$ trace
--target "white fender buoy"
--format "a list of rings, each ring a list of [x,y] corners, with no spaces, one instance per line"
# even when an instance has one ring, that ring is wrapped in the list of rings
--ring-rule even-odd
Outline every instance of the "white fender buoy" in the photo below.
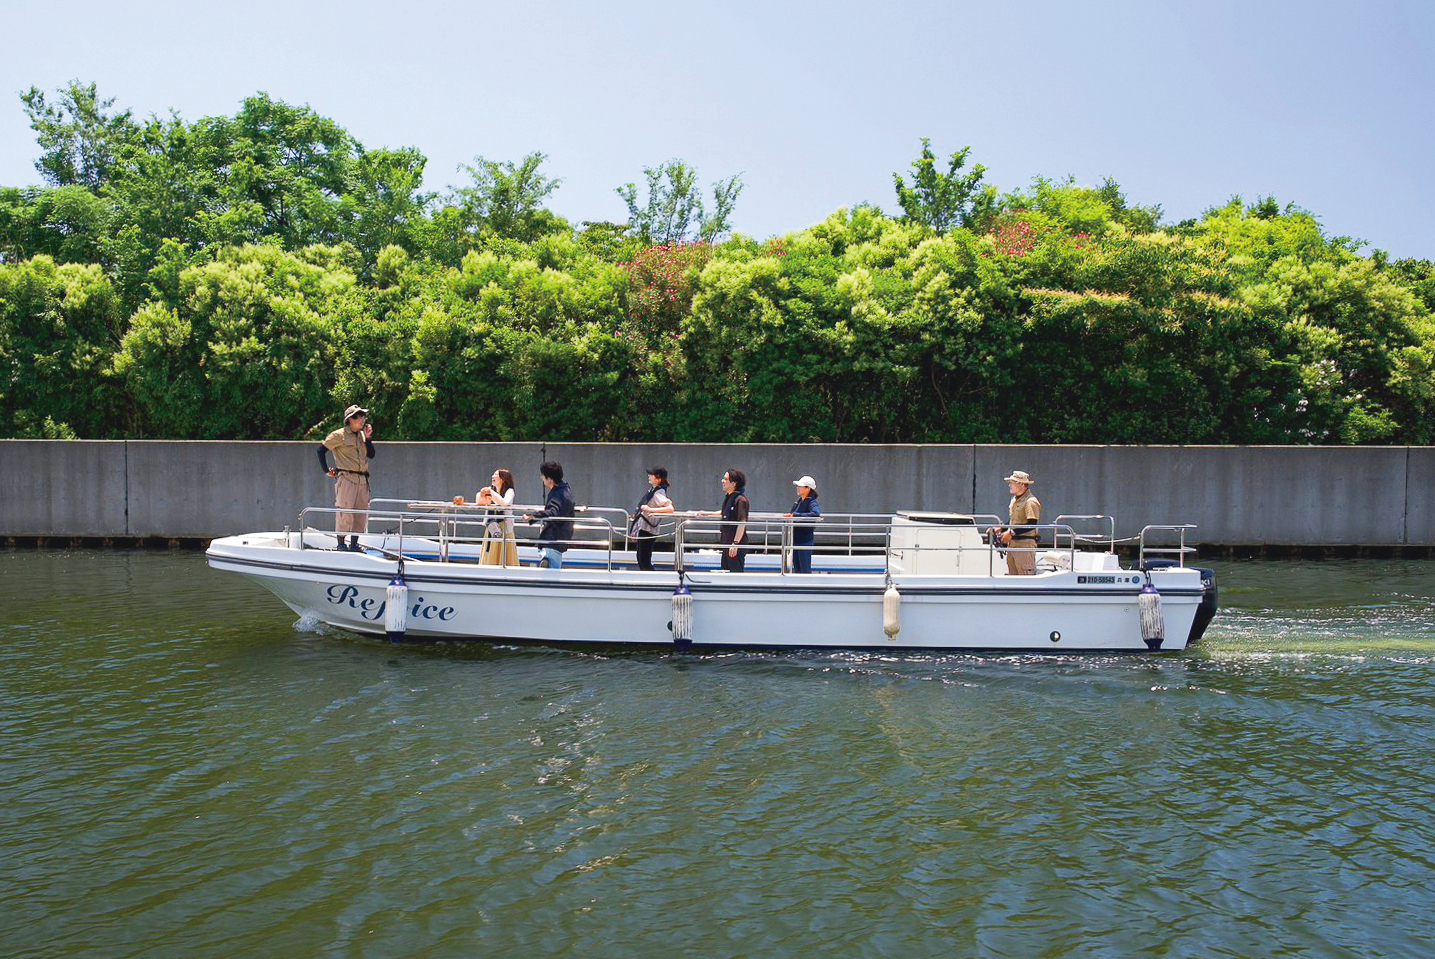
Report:
[[[385,629],[388,640],[392,642],[398,642],[403,640],[406,630],[408,589],[400,571],[389,584],[386,591],[385,616]]]
[[[894,584],[889,583],[883,595],[883,630],[889,639],[895,639],[900,630],[900,606],[901,596]]]
[[[681,582],[672,595],[671,606],[672,619],[670,625],[675,643],[686,644],[692,642],[693,622],[693,596],[683,581]]]
[[[1159,650],[1164,642],[1164,622],[1160,595],[1152,583],[1148,572],[1145,584],[1140,591],[1138,599],[1139,616],[1142,639],[1150,650]]]

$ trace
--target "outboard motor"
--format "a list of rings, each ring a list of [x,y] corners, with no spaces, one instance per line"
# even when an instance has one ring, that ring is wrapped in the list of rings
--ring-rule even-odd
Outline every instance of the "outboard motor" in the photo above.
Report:
[[[1212,568],[1192,567],[1200,572],[1203,589],[1203,598],[1196,611],[1187,645],[1195,644],[1202,636],[1218,610],[1218,589],[1216,573]]]

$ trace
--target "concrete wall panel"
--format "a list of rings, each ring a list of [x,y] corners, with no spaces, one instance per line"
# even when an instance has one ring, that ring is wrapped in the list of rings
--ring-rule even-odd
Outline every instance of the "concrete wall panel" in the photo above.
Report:
[[[792,481],[809,474],[816,480],[824,510],[831,512],[889,513],[897,509],[966,509],[970,503],[971,446],[899,446],[739,444],[634,444],[619,446],[599,444],[555,444],[547,447],[548,456],[561,462],[580,502],[633,506],[645,487],[644,470],[656,465],[668,468],[674,502],[681,508],[716,509],[723,499],[719,481],[723,471],[734,467],[747,474],[749,495],[756,511],[786,512],[796,498]],[[536,481],[537,459],[533,461],[532,474]]]
[[[1435,545],[1435,494],[1435,447],[1413,447],[1408,449],[1406,491],[1405,542],[1414,545]]]
[[[127,536],[125,446],[124,442],[0,440],[0,534],[19,536]]]
[[[1034,476],[1046,519],[1062,514],[1095,513],[1116,516],[1118,536],[1136,535],[1145,524],[1196,523],[1195,541],[1228,545],[1400,545],[1405,543],[1405,448],[1337,447],[978,447],[977,464],[978,511],[1004,513],[1009,496],[1001,479],[1013,469],[1025,469]]]
[[[1105,514],[1117,517],[1119,535],[1133,535],[1147,524],[1187,522],[1199,525],[1193,541],[1221,545],[1435,545],[1435,512],[1428,493],[1435,481],[1435,448],[1307,447],[1172,447],[897,445],[386,443],[381,436],[372,469],[374,497],[445,500],[460,492],[469,499],[498,466],[514,470],[521,503],[543,499],[536,468],[545,456],[562,462],[580,504],[632,507],[643,490],[646,466],[667,466],[679,508],[714,509],[722,501],[718,480],[725,468],[744,469],[756,510],[784,512],[795,499],[791,481],[808,472],[816,478],[826,512],[889,513],[898,509],[938,509],[1004,515],[1009,496],[1002,478],[1015,468],[1032,473],[1049,522],[1061,514]],[[250,530],[298,526],[301,507],[332,505],[332,483],[320,473],[312,442],[60,441],[0,440],[0,535],[209,537]]]
[[[312,444],[281,442],[193,441],[128,441],[130,536],[209,537],[261,526],[271,529],[293,524],[300,504],[321,495],[322,479]]]

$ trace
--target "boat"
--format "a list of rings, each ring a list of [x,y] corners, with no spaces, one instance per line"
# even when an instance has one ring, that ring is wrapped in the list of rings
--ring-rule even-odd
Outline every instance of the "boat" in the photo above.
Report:
[[[580,506],[562,569],[541,568],[533,541],[539,526],[521,518],[538,506],[510,508],[521,538],[518,566],[483,565],[478,562],[495,509],[441,502],[375,499],[357,551],[338,548],[330,508],[308,507],[299,514],[299,527],[213,539],[206,553],[210,567],[248,576],[303,618],[360,634],[399,640],[471,640],[494,643],[708,648],[946,650],[1004,650],[1038,652],[1178,651],[1198,641],[1219,607],[1215,572],[1186,563],[1196,552],[1186,541],[1190,525],[1146,526],[1137,536],[1119,540],[1111,516],[1063,516],[1041,528],[1036,575],[1009,575],[1002,545],[987,534],[996,516],[907,510],[888,516],[828,514],[817,525],[813,547],[793,543],[799,520],[755,511],[748,520],[749,553],[743,573],[721,570],[716,517],[679,513],[665,520],[653,571],[638,570],[623,509]],[[793,572],[792,555],[803,548],[813,551],[812,573]],[[1118,547],[1126,547],[1134,562],[1123,567]]]

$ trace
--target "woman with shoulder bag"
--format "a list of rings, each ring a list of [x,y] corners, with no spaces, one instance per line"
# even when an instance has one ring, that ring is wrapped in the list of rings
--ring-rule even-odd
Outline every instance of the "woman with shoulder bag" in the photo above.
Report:
[[[653,570],[652,558],[657,539],[660,516],[674,513],[674,507],[667,492],[669,484],[665,467],[654,466],[647,470],[648,489],[644,492],[631,516],[630,536],[635,539],[638,569],[649,571]]]

